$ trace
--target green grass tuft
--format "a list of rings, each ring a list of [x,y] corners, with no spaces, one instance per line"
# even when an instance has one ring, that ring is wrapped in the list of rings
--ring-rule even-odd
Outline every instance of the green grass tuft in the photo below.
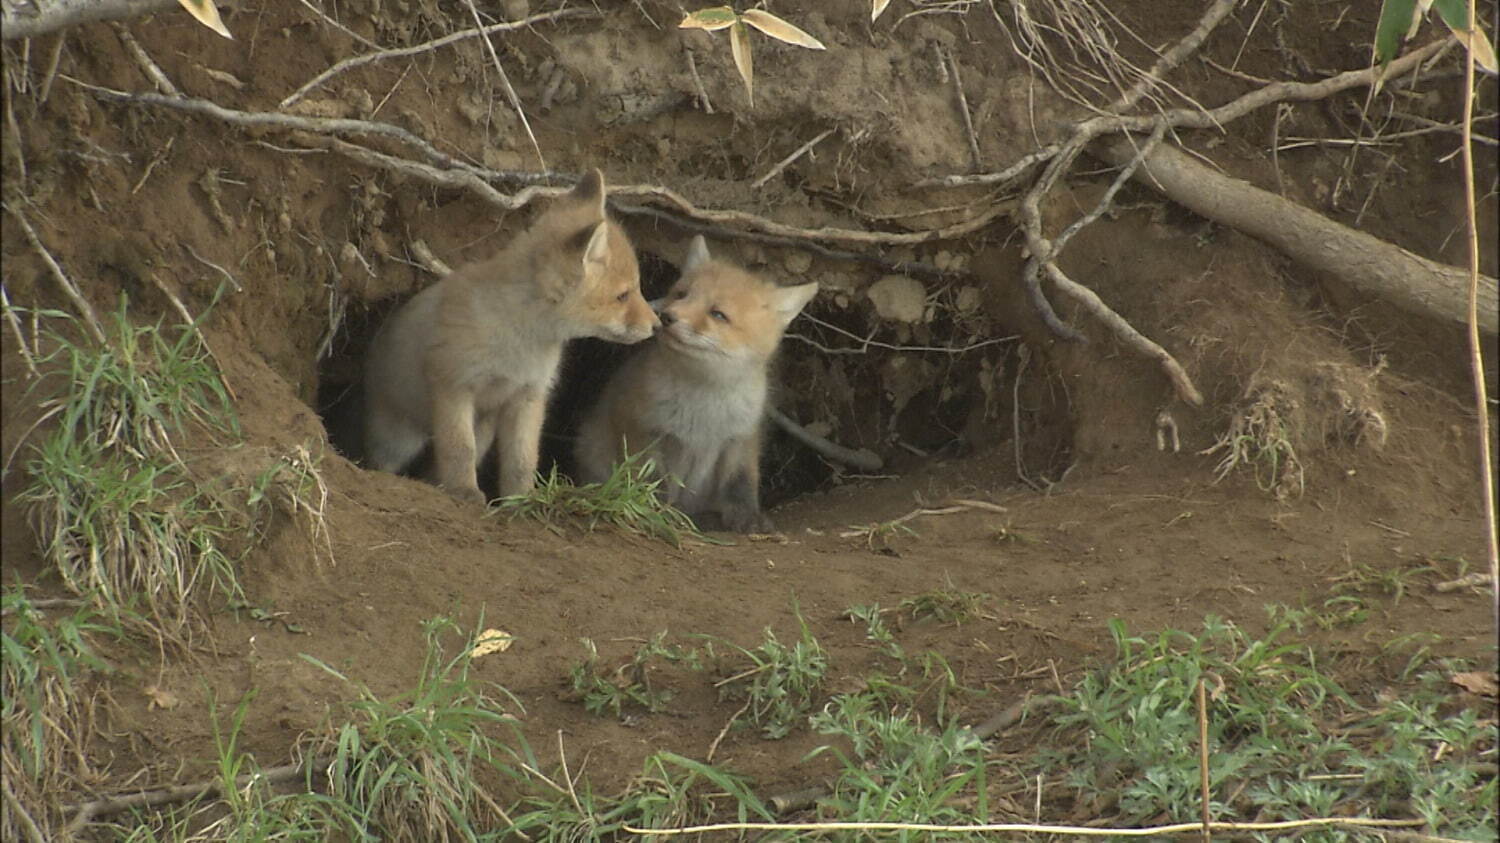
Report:
[[[616,465],[610,477],[601,483],[575,485],[559,475],[555,468],[528,493],[502,498],[496,508],[500,513],[533,518],[555,530],[561,521],[580,520],[590,532],[603,522],[628,531],[664,541],[678,548],[684,536],[706,540],[687,515],[660,500],[656,493],[661,481],[656,475],[654,463],[645,454],[633,454]]]

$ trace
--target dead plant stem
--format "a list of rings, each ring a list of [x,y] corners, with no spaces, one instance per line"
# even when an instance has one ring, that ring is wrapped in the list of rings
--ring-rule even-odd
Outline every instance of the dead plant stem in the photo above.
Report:
[[[511,83],[488,34],[484,34],[482,40],[498,73],[510,103],[520,120],[532,144],[542,171],[548,170],[545,159],[518,96]],[[485,29],[473,0],[465,0],[478,29]]]
[[[1472,141],[1475,79],[1475,60],[1473,49],[1469,45],[1465,59],[1462,152],[1469,262],[1468,330],[1480,452],[1482,501],[1491,584],[1492,612],[1496,629],[1500,631],[1500,549],[1497,545],[1497,531],[1493,466],[1490,440],[1487,392],[1481,340],[1478,323],[1479,259]],[[1476,2],[1465,3],[1467,10],[1467,32],[1476,33]]]
[[[14,217],[30,245],[36,250],[47,266],[52,276],[78,311],[90,333],[103,346],[108,346],[108,341],[92,307],[49,252],[21,210],[5,204],[4,209]]]

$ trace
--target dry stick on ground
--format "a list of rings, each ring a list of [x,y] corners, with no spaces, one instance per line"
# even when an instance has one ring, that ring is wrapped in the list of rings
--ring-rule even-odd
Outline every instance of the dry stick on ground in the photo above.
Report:
[[[1434,585],[1434,590],[1445,593],[1473,587],[1495,583],[1496,581],[1493,575],[1487,572],[1474,572],[1453,580],[1442,582]]]
[[[597,10],[586,8],[564,8],[549,12],[532,15],[516,21],[498,23],[457,32],[410,47],[382,50],[341,60],[319,74],[280,102],[277,107],[284,109],[303,98],[312,90],[345,71],[377,61],[414,55],[434,50],[466,39],[526,28],[537,23],[560,20],[572,17],[593,17],[598,15]]]
[[[9,786],[4,786],[3,791],[5,800],[12,815],[17,818],[30,843],[44,843],[47,839],[34,819],[25,809],[19,798]]]
[[[14,217],[21,228],[27,240],[42,258],[52,275],[84,320],[91,335],[103,346],[109,343],[92,307],[65,273],[42,242],[26,218],[18,209],[7,205],[3,208]]]
[[[115,795],[64,808],[64,813],[74,815],[65,830],[64,839],[70,838],[95,818],[135,808],[148,808],[187,801],[198,798],[215,796],[222,793],[222,781],[208,781],[164,788],[157,790]],[[236,790],[258,783],[277,785],[292,781],[303,775],[305,770],[325,768],[329,759],[314,759],[309,762],[288,764],[241,776],[235,780]]]

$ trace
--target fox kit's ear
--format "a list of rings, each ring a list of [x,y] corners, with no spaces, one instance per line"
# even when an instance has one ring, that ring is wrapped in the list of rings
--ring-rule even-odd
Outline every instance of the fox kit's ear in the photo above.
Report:
[[[808,283],[800,285],[785,287],[777,287],[773,294],[773,307],[780,318],[782,327],[785,328],[816,294],[818,289],[817,283]]]
[[[710,256],[705,239],[702,235],[696,235],[690,243],[680,272],[685,274],[700,265],[710,260]]]
[[[585,246],[583,256],[583,263],[586,269],[591,265],[600,266],[606,263],[608,255],[608,234],[609,224],[603,221],[594,226]]]
[[[605,212],[605,189],[604,178],[601,171],[596,168],[587,173],[578,183],[569,194],[572,198],[578,201],[596,204],[601,219]]]

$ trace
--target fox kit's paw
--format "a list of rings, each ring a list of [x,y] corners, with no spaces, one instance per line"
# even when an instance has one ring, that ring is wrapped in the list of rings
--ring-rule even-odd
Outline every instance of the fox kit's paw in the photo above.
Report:
[[[477,486],[463,487],[451,487],[443,486],[443,490],[456,499],[463,502],[470,503],[486,504],[486,497]]]
[[[775,527],[771,520],[762,512],[749,509],[732,509],[723,513],[722,520],[724,525],[727,530],[740,533],[775,533]]]

